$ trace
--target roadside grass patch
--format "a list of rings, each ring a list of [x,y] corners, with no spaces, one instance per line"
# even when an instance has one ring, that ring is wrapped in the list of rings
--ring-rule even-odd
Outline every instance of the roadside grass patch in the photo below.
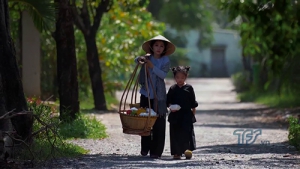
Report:
[[[94,107],[94,101],[91,93],[88,97],[84,97],[84,100],[83,97],[80,101],[80,107],[81,111],[90,110],[92,110]],[[106,93],[105,92],[105,97],[107,104],[107,106],[108,110],[112,110],[114,106],[114,105],[118,105],[119,103],[118,99],[113,96],[112,94]]]
[[[242,93],[238,94],[238,98],[243,102],[254,102],[266,105],[270,107],[277,108],[292,108],[299,107],[300,105],[300,97],[294,94],[288,93],[281,93],[280,95],[276,93],[272,92],[264,92],[253,90],[249,90],[251,91],[246,91]]]
[[[106,127],[94,117],[86,115],[80,114],[79,114],[77,118],[74,121],[66,123],[61,123],[59,127],[59,132],[60,136],[64,139],[75,139],[79,138],[86,139],[102,139],[107,137],[106,131]]]
[[[300,150],[300,126],[299,119],[298,119],[294,117],[289,117],[289,130],[288,128],[289,133],[288,137],[289,141],[289,143],[295,147],[296,147],[297,150]]]

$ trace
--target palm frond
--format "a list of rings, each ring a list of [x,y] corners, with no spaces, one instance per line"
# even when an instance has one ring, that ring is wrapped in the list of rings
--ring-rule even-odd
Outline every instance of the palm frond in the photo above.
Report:
[[[48,30],[52,30],[55,22],[57,11],[57,7],[53,1],[51,0],[9,0],[9,2],[16,2],[28,12],[32,18],[35,26],[40,32]]]

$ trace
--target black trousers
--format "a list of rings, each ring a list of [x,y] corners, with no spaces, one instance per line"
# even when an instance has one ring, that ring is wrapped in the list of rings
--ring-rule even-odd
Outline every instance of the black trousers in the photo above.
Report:
[[[152,129],[151,134],[150,136],[141,136],[141,151],[145,152],[149,152],[150,150],[150,155],[161,156],[163,152],[165,144],[165,136],[166,124],[166,120],[165,116],[162,116],[158,117]],[[148,104],[148,98],[143,95],[141,95],[140,102],[140,107],[149,107]],[[153,99],[150,100],[151,108],[153,107]]]
[[[193,127],[192,128],[190,131],[185,130],[181,125],[175,124],[170,123],[170,139],[171,155],[181,155],[183,154],[185,150],[190,150],[192,151],[196,149],[196,144],[195,135]]]

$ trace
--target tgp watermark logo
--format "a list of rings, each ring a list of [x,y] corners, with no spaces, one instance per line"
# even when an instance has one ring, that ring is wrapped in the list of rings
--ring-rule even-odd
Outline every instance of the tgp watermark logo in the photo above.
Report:
[[[238,137],[238,144],[241,145],[249,145],[254,144],[259,135],[262,135],[262,129],[236,129],[235,131],[234,129],[233,135],[237,135]],[[262,140],[261,143],[261,144],[266,145],[270,145],[270,142],[266,140]]]

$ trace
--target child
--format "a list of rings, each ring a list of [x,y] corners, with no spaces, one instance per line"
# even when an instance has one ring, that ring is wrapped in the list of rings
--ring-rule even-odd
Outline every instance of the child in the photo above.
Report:
[[[189,72],[190,67],[184,66],[178,66],[171,69],[175,78],[176,84],[172,85],[168,91],[167,96],[167,104],[171,110],[171,112],[168,117],[168,120],[170,124],[170,135],[171,153],[174,159],[180,159],[183,153],[188,160],[192,155],[192,151],[196,149],[195,140],[195,136],[193,128],[193,123],[196,122],[195,115],[195,108],[199,105],[196,101],[195,95],[193,87],[185,82],[188,75],[188,70]],[[178,110],[172,110],[172,105],[176,105],[176,104],[182,107]]]
[[[163,36],[159,35],[143,43],[142,48],[146,53],[151,54],[145,57],[137,57],[134,61],[138,63],[143,64],[140,74],[139,79],[139,84],[141,85],[140,94],[140,107],[149,107],[148,102],[148,93],[146,89],[146,83],[148,83],[150,101],[151,107],[159,116],[156,121],[151,132],[151,136],[141,136],[141,155],[146,156],[150,152],[150,158],[160,158],[162,154],[164,149],[165,139],[166,113],[168,112],[166,102],[166,89],[164,80],[166,76],[170,69],[170,61],[168,56],[172,54],[175,50],[175,46],[167,39]],[[145,64],[148,69],[150,77],[148,77],[148,82],[145,82]]]

